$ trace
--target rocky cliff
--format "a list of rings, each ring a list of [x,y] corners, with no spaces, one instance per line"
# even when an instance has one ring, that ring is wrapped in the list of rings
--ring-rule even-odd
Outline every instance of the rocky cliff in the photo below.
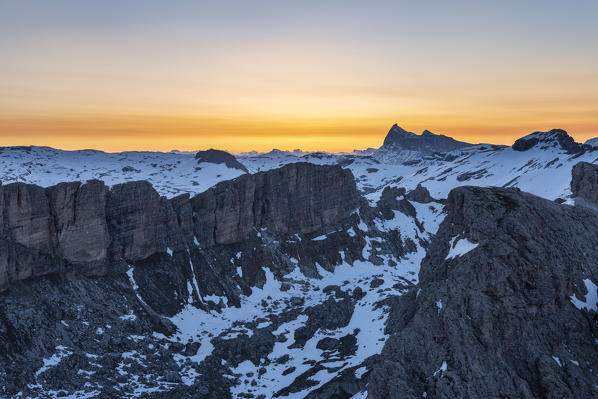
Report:
[[[453,398],[457,397],[580,398],[596,397],[598,354],[595,338],[598,334],[598,322],[595,283],[598,279],[598,215],[587,209],[557,204],[514,189],[461,187],[453,190],[448,197],[447,214],[421,265],[419,286],[396,303],[386,329],[391,335],[383,350],[380,363],[374,370],[368,386],[368,398]]]
[[[234,385],[246,392],[257,392],[273,379],[263,371],[247,372],[247,378],[240,378],[235,369],[253,363],[261,369],[286,367],[284,377],[305,360],[300,354],[307,341],[316,340],[325,351],[324,361],[334,361],[338,349],[342,359],[352,360],[351,370],[356,370],[363,360],[357,355],[356,330],[347,326],[358,303],[369,306],[360,287],[331,285],[321,278],[332,274],[338,265],[359,272],[360,268],[350,266],[370,255],[380,265],[383,257],[415,251],[396,231],[382,244],[365,252],[367,228],[359,217],[360,206],[364,207],[351,173],[339,167],[296,163],[277,169],[224,182],[192,198],[186,195],[168,199],[159,196],[147,182],[132,182],[107,188],[99,181],[63,184],[45,189],[33,185],[15,184],[2,187],[2,233],[0,258],[4,285],[0,297],[0,397],[40,397],[45,396],[137,397],[142,391],[151,397],[235,398]],[[313,383],[309,377],[325,367],[315,363],[310,369],[279,386],[281,394],[309,388]],[[284,341],[285,333],[291,337],[291,357],[276,355],[272,348]],[[321,328],[348,330],[340,339],[319,337]],[[365,283],[384,281],[365,270],[362,277],[342,276]],[[281,333],[289,324],[306,323],[294,332]],[[364,382],[350,380],[352,392],[363,388]]]
[[[142,261],[155,254],[185,249],[195,242],[205,249],[220,244],[238,243],[263,228],[276,233],[310,233],[332,225],[346,218],[359,207],[360,198],[351,172],[336,166],[321,166],[304,163],[295,163],[276,169],[223,182],[191,199],[186,195],[168,199],[159,196],[150,184],[143,181],[118,184],[109,189],[100,181],[65,183],[46,188],[17,182],[0,187],[0,280],[0,290],[4,290],[11,282],[67,270],[74,270],[90,275],[105,275],[111,264]]]
[[[572,178],[570,187],[571,187],[572,196],[576,204],[581,205],[595,209],[598,209],[598,165],[585,162],[579,162],[572,169]]]
[[[251,175],[244,175],[232,181],[223,182],[192,199],[192,205],[195,216],[195,233],[201,243],[208,245],[234,243],[246,238],[251,230],[265,228],[277,233],[311,233],[345,218],[359,207],[360,201],[352,173],[337,166],[323,166],[306,163],[294,163],[278,169]]]

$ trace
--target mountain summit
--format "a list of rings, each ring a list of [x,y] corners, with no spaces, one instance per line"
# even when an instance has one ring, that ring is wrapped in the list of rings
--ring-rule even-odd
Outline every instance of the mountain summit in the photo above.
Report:
[[[429,155],[435,152],[446,152],[462,148],[474,145],[469,143],[458,141],[448,136],[435,134],[425,129],[421,135],[409,132],[394,124],[389,131],[385,139],[381,149],[417,151],[424,155]]]
[[[574,140],[564,129],[554,129],[544,132],[540,131],[534,132],[515,141],[512,147],[515,151],[526,151],[534,147],[539,144],[541,149],[545,149],[551,147],[561,148],[571,154],[580,152],[585,147],[592,147],[589,145],[583,145],[574,141]]]

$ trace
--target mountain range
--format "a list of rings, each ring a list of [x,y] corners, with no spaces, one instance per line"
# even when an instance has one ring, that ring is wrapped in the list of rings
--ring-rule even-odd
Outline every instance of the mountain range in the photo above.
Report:
[[[0,156],[0,397],[15,398],[417,398],[598,398],[598,154],[594,139],[578,144],[562,129],[530,133],[509,146],[465,143],[426,130],[419,136],[394,125],[379,149],[346,153],[279,151],[233,155],[215,149],[193,153],[66,151],[45,147],[2,147]]]

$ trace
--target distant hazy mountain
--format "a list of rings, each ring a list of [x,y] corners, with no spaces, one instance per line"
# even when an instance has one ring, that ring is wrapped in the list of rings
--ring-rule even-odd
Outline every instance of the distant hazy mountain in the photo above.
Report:
[[[446,152],[466,147],[472,146],[473,144],[459,141],[447,136],[433,133],[425,129],[421,135],[409,132],[394,124],[389,131],[381,148],[382,149],[403,150],[416,151],[424,155],[429,155],[436,152]]]

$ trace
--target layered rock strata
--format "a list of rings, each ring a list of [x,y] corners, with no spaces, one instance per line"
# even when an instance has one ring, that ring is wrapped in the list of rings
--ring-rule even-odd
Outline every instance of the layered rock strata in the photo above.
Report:
[[[349,217],[360,205],[360,198],[351,172],[338,166],[293,163],[280,168],[223,182],[192,198],[186,194],[169,200],[159,195],[148,182],[140,181],[116,185],[109,189],[100,181],[63,183],[47,188],[17,182],[0,187],[0,290],[6,289],[11,282],[72,269],[90,275],[104,275],[113,263],[142,261],[158,253],[187,249],[192,243],[206,249],[219,244],[239,243],[264,228],[274,233],[309,233],[320,230]]]

